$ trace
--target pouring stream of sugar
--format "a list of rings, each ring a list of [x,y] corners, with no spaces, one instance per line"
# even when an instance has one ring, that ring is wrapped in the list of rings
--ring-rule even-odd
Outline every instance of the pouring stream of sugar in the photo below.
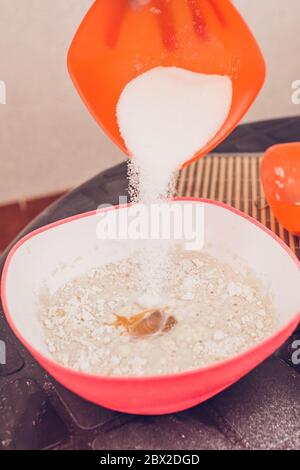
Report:
[[[117,107],[117,115],[120,131],[128,149],[132,155],[132,162],[134,169],[130,184],[134,189],[137,195],[136,200],[142,203],[149,204],[164,201],[170,194],[170,185],[175,178],[181,165],[190,158],[213,138],[228,116],[232,100],[232,86],[231,79],[227,76],[202,74],[175,67],[156,67],[140,75],[127,84],[120,97]],[[153,252],[153,244],[149,242],[149,248],[144,255],[144,279],[146,292],[140,302],[144,307],[155,306],[160,302],[158,291],[161,284],[161,274],[164,261],[163,253]]]

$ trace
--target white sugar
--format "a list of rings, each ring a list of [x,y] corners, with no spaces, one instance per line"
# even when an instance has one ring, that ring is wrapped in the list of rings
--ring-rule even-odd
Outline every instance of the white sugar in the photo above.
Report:
[[[198,73],[175,67],[156,67],[140,75],[127,84],[120,96],[117,107],[117,118],[121,133],[132,158],[129,167],[129,194],[134,201],[149,204],[164,200],[175,193],[176,180],[180,166],[191,158],[213,138],[221,127],[229,113],[232,99],[232,84],[229,76],[210,75]],[[160,295],[160,288],[163,284],[168,258],[168,249],[149,240],[148,246],[142,254],[140,282],[144,284],[145,307],[155,306]]]
[[[120,96],[117,108],[117,116],[120,130],[128,149],[132,155],[133,161],[139,174],[140,197],[143,201],[152,203],[161,196],[165,196],[173,175],[183,163],[191,158],[212,139],[221,127],[229,112],[232,99],[232,86],[231,79],[227,76],[201,74],[175,67],[156,67],[140,75],[127,84]]]

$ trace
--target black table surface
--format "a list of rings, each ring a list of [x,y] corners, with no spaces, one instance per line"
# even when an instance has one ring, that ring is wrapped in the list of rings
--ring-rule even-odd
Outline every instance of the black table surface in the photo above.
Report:
[[[290,345],[293,339],[300,339],[299,331],[278,352],[233,386],[204,403],[190,410],[165,416],[148,417],[127,415],[108,410],[87,402],[76,396],[60,385],[42,369],[15,337],[9,328],[0,308],[0,340],[5,340],[7,351],[7,364],[0,366],[0,450],[11,449],[42,449],[46,448],[67,449],[286,449],[300,449],[300,367],[290,364]],[[45,224],[79,213],[95,209],[101,203],[117,204],[119,196],[127,194],[126,165],[122,163],[96,176],[57,201],[38,216],[17,238]],[[300,117],[259,122],[240,126],[217,148],[216,152],[262,152],[271,145],[284,142],[300,141]],[[6,258],[7,250],[0,260],[0,271]]]

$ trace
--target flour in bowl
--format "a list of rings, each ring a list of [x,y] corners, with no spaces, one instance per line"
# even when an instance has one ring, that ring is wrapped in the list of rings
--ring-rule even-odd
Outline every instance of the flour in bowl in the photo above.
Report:
[[[90,373],[112,376],[141,376],[166,374],[190,370],[229,358],[246,350],[260,342],[275,330],[274,312],[270,301],[253,274],[244,275],[237,274],[233,268],[204,253],[189,252],[179,247],[170,254],[168,273],[165,282],[162,308],[166,313],[166,320],[156,334],[139,336],[136,330],[127,329],[125,321],[117,322],[116,318],[129,319],[143,310],[138,300],[140,294],[137,280],[141,268],[138,255],[94,270],[71,281],[53,295],[44,295],[41,301],[41,319],[48,348],[54,359],[65,366]],[[170,323],[166,329],[167,318]]]

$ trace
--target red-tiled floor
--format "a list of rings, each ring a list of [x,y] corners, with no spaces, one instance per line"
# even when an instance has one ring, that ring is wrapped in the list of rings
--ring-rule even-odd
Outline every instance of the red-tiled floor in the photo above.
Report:
[[[24,201],[20,201],[6,205],[0,205],[0,253],[4,250],[22,229],[35,217],[47,207],[64,194],[65,193],[58,193],[53,195],[43,197]]]

